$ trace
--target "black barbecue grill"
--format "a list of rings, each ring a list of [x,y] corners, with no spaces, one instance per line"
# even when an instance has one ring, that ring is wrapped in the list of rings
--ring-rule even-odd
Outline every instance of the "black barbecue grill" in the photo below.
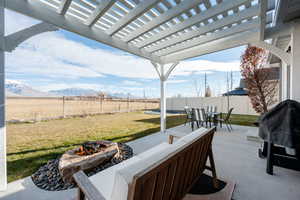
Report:
[[[292,169],[300,170],[300,103],[292,100],[285,100],[273,108],[268,112],[261,116],[259,123],[259,135],[264,141],[263,149],[260,152],[260,157],[267,157],[267,174],[273,174],[273,165],[275,165]],[[292,149],[294,153],[293,155],[287,153],[286,149]]]

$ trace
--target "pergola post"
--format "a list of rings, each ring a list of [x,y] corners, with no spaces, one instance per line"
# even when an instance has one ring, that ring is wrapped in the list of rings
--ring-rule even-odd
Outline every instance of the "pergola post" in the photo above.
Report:
[[[3,3],[0,3],[0,191],[5,190],[7,186],[7,180],[6,159],[6,136],[5,117],[5,56],[4,52],[5,48],[4,27],[4,7]]]
[[[299,78],[300,74],[300,24],[296,23],[298,24],[295,24],[292,30],[291,39],[291,54],[292,54],[291,58],[290,77],[290,94],[291,99],[298,101],[300,101],[300,88],[299,90],[300,80]]]
[[[167,65],[163,65],[153,62],[152,63],[157,72],[160,79],[160,131],[163,133],[165,133],[166,129],[166,93],[166,82],[168,78],[171,73],[179,63],[180,62],[176,62],[171,65],[166,72],[165,68],[166,66]]]
[[[166,89],[165,91],[166,84],[166,80],[164,76],[161,78],[160,79],[160,122],[161,126],[160,129],[162,133],[165,132],[166,128]],[[164,74],[164,69],[163,65],[160,66],[161,70],[161,74]]]
[[[9,35],[5,37],[5,14],[4,10],[5,6],[5,1],[0,1],[0,191],[6,190],[7,186],[7,171],[6,148],[6,138],[5,103],[5,52],[11,52],[20,44],[29,38],[44,32],[55,31],[59,29],[53,25],[43,22]]]

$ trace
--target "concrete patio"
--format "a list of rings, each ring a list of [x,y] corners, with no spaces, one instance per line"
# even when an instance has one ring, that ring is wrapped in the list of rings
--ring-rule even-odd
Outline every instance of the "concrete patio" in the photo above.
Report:
[[[283,200],[281,199],[296,200],[300,198],[300,172],[277,167],[274,168],[275,175],[271,176],[265,173],[266,161],[257,157],[257,150],[260,144],[257,142],[247,140],[248,135],[256,136],[258,128],[241,126],[233,126],[234,131],[229,133],[225,128],[218,130],[214,138],[213,147],[218,176],[222,178],[236,182],[236,187],[234,192],[233,199],[250,200],[254,199],[258,200],[262,199],[267,200]],[[8,189],[4,192],[0,192],[0,199],[6,200],[49,199],[70,199],[75,197],[76,193],[75,189],[57,192],[50,192],[39,189],[34,185],[29,177],[8,184]],[[163,134],[159,132],[128,143],[134,149],[134,153],[138,154],[168,139],[167,134]],[[167,133],[175,133],[184,135],[191,132],[191,127],[182,125],[167,130]]]

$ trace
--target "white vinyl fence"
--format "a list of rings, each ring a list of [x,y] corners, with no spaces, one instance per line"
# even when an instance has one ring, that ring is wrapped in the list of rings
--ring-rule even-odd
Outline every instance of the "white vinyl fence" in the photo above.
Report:
[[[183,110],[185,106],[197,108],[204,107],[210,105],[217,106],[217,111],[226,113],[227,111],[227,97],[179,97],[167,98],[167,110],[170,111],[181,111]],[[249,99],[248,96],[230,96],[229,99],[229,107],[233,107],[234,108],[233,113],[236,114],[254,115],[258,115],[253,109]]]

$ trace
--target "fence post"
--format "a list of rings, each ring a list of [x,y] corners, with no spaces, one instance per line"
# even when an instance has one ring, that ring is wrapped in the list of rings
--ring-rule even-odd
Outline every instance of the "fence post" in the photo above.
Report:
[[[127,101],[127,112],[130,112],[129,104],[130,100],[129,96],[128,94]]]
[[[65,118],[65,96],[63,96],[63,118]]]

